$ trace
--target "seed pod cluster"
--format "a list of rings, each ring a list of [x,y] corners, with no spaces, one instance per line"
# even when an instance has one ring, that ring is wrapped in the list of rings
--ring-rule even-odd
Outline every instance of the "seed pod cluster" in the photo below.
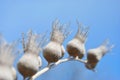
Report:
[[[99,61],[101,60],[103,56],[113,48],[113,45],[109,45],[108,41],[107,40],[103,42],[103,44],[96,48],[88,50],[87,54],[88,52],[87,57],[87,63],[85,64],[86,68],[91,69],[89,70],[94,70],[94,69]]]
[[[65,52],[64,48],[62,44],[66,37],[69,35],[70,31],[68,30],[68,26],[66,25],[61,25],[58,20],[56,20],[53,22],[51,35],[50,39],[50,42],[44,47],[43,51],[43,55],[46,60],[47,60],[48,64],[51,63],[56,62],[61,58],[62,58]]]
[[[58,20],[55,20],[52,25],[52,29],[49,43],[43,48],[44,44],[45,44],[47,40],[46,35],[43,35],[35,34],[31,31],[28,32],[26,36],[23,32],[22,37],[22,44],[24,53],[20,59],[17,64],[17,67],[19,72],[23,77],[24,79],[29,78],[30,78],[38,72],[42,65],[42,61],[40,55],[39,57],[39,53],[42,51],[42,47],[43,49],[43,56],[46,60],[48,63],[48,67],[51,63],[55,63],[56,62],[63,57],[65,53],[65,49],[63,45],[63,43],[66,38],[71,33],[69,30],[69,26],[67,25],[61,25]],[[98,47],[97,48],[89,49],[86,55],[87,55],[87,59],[86,61],[80,60],[85,56],[86,50],[85,46],[86,40],[88,35],[89,27],[83,27],[78,21],[78,30],[76,34],[73,39],[68,42],[66,48],[69,55],[73,60],[76,59],[85,63],[85,67],[90,70],[94,70],[94,69],[103,56],[112,49],[113,45],[109,45],[108,41],[106,41]],[[16,55],[13,53],[17,53],[15,51],[16,43],[8,44],[0,35],[0,80],[15,80],[17,79],[16,72],[15,68],[13,67],[13,63],[15,59]],[[69,59],[68,57],[67,59]]]
[[[72,40],[68,42],[67,47],[67,53],[68,51],[69,55],[75,57],[73,58],[77,57],[81,58],[80,59],[84,57],[82,56],[84,56],[86,51],[85,48],[85,42],[88,34],[89,28],[90,27],[85,28],[80,24],[78,22],[78,30],[75,36]]]
[[[42,62],[40,57],[39,54],[42,49],[42,47],[46,40],[44,35],[33,34],[33,33],[31,30],[30,33],[29,31],[26,39],[23,37],[25,36],[23,33],[22,41],[24,52],[24,54],[20,59],[17,65],[19,72],[23,75],[24,79],[28,77],[30,77],[34,75],[39,69],[42,65]]]
[[[0,37],[0,80],[16,80],[17,78],[16,71],[14,67],[13,68],[13,63],[15,59],[16,56],[15,55],[16,52],[15,51],[16,43],[12,43],[10,44],[5,41],[1,35]]]

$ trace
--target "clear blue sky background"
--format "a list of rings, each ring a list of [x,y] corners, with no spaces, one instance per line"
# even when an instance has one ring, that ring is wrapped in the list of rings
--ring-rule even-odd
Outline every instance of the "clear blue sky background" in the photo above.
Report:
[[[78,62],[69,62],[61,64],[55,68],[44,74],[38,78],[36,79],[39,80],[120,80],[120,40],[119,36],[120,32],[120,0],[7,0],[0,0],[0,33],[2,33],[5,38],[10,42],[18,39],[21,38],[21,33],[24,32],[26,33],[29,29],[33,29],[34,32],[40,33],[51,30],[51,22],[57,18],[62,22],[60,23],[71,23],[70,27],[73,31],[71,35],[65,40],[64,45],[65,47],[67,43],[67,42],[72,39],[75,34],[77,30],[77,28],[76,19],[77,19],[86,26],[90,26],[90,31],[86,45],[86,49],[88,50],[88,49],[96,47],[102,43],[106,38],[110,38],[109,39],[112,44],[115,44],[115,48],[100,61],[96,68],[97,72],[98,73],[95,73],[86,69],[83,64],[82,64]],[[40,56],[42,57],[43,61],[43,68],[47,63],[43,57],[41,52]],[[21,57],[22,53],[17,57],[17,59],[15,62],[15,67],[17,62],[17,61],[20,57]],[[22,80],[22,76],[18,73],[18,80]],[[64,58],[68,56],[66,52]],[[21,48],[21,45],[18,47]]]

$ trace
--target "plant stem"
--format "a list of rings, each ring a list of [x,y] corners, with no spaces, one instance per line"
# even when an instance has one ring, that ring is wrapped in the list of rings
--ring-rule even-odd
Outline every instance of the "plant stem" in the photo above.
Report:
[[[39,71],[34,75],[32,76],[30,80],[34,80],[38,77],[51,69],[52,69],[58,65],[65,62],[72,61],[77,61],[82,63],[86,63],[86,60],[84,60],[76,58],[69,58],[71,57],[63,59],[62,59],[55,63],[46,67]]]

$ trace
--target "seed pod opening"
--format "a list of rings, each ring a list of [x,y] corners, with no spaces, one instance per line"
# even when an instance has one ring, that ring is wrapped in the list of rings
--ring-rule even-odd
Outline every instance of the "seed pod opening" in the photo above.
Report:
[[[61,25],[58,20],[56,20],[53,22],[51,35],[50,39],[50,42],[44,47],[43,51],[43,55],[46,60],[47,60],[48,64],[53,62],[57,62],[59,59],[63,57],[64,53],[64,48],[62,44],[65,39],[70,33],[69,29],[67,28],[70,26],[65,25]]]
[[[52,25],[52,29],[51,36],[50,40],[56,42],[60,44],[62,44],[65,39],[66,37],[67,39],[67,37],[70,33],[69,29],[69,25],[66,24],[65,26],[65,24],[63,25],[60,24],[59,20],[55,20]]]
[[[47,39],[46,40],[46,35],[43,35],[35,34],[31,31],[29,31],[26,38],[23,37],[26,35],[22,34],[22,43],[24,51],[24,54],[19,61],[17,65],[19,71],[23,76],[24,78],[33,76],[39,69],[42,65],[42,62],[40,57],[39,54],[42,49],[43,45],[45,44]]]
[[[98,63],[106,53],[108,53],[113,47],[113,45],[109,45],[108,40],[107,40],[103,42],[104,43],[99,46],[99,47],[92,49],[88,50],[87,59],[87,63],[85,64],[86,68],[91,69],[91,70],[95,68]]]
[[[83,58],[84,55],[86,51],[85,48],[85,41],[86,41],[89,29],[88,27],[86,28],[85,28],[80,24],[78,22],[78,30],[75,36],[72,40],[68,42],[67,46],[67,50],[70,56],[77,57],[78,55],[79,58]]]
[[[40,51],[41,51],[43,46],[46,42],[47,41],[45,33],[44,35],[36,34],[33,33],[32,30],[30,30],[27,35],[27,38],[25,38],[24,32],[22,35],[22,41],[24,52],[25,53],[32,53],[36,55],[39,55]]]
[[[77,21],[78,26],[78,30],[75,36],[75,38],[79,39],[80,42],[85,43],[86,40],[89,32],[89,27],[85,27]]]

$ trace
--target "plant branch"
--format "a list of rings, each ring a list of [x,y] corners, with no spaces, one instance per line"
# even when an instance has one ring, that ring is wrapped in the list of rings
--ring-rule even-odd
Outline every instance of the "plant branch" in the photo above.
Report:
[[[77,61],[82,63],[86,63],[86,60],[79,59],[77,58],[73,58],[69,57],[69,58],[62,59],[57,62],[53,64],[49,65],[36,73],[36,74],[32,76],[30,80],[34,80],[41,75],[53,68],[62,63],[70,61]]]

